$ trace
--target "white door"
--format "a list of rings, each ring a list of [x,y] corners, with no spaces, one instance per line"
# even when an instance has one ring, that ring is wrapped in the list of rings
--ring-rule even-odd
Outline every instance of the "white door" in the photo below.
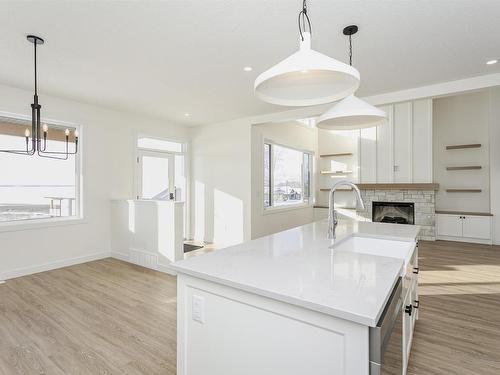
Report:
[[[461,216],[456,215],[436,214],[437,220],[437,236],[445,236],[462,237],[462,221]]]
[[[137,161],[138,166],[137,177],[138,184],[137,189],[137,199],[165,200],[169,199],[170,193],[174,193],[174,182],[175,170],[174,155],[166,153],[140,150],[138,154]]]
[[[482,239],[491,239],[491,221],[490,217],[482,216],[463,216],[463,237]]]

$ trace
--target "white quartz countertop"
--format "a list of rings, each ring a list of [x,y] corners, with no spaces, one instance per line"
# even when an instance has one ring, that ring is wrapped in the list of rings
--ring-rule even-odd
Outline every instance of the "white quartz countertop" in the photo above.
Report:
[[[355,322],[364,325],[375,326],[392,289],[401,273],[404,263],[403,259],[336,250],[329,248],[333,241],[326,238],[327,228],[327,221],[323,220],[274,234],[199,256],[177,262],[172,265],[177,272],[225,285]],[[418,233],[418,226],[340,220],[337,230],[336,244],[340,242],[351,235],[401,241],[414,241]]]

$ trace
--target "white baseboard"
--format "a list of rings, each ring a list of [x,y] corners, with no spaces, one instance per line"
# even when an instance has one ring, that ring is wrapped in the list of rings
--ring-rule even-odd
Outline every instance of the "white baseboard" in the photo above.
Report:
[[[9,271],[1,272],[0,275],[0,280],[6,280],[33,274],[43,272],[60,268],[88,262],[105,258],[110,257],[110,252],[99,252],[83,256],[60,260],[27,267],[20,268]]]
[[[150,267],[145,267],[144,265],[140,265],[140,266],[158,271],[164,273],[174,276],[176,276],[177,272],[169,266],[170,265],[158,263],[156,268]],[[136,264],[132,262],[131,263],[129,255],[124,253],[113,251],[112,251],[110,255],[113,258],[118,259],[132,264]]]
[[[460,237],[446,236],[439,236],[438,234],[437,239],[438,240],[453,241],[457,242],[474,243],[490,245],[492,245],[492,241],[491,240],[479,239]]]

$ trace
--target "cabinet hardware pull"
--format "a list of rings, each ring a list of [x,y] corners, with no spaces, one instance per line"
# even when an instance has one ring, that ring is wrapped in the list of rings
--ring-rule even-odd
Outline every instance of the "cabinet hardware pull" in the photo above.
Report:
[[[414,267],[413,273],[415,274],[419,274],[419,267]]]
[[[410,316],[411,316],[413,307],[412,305],[409,305],[405,306],[405,313],[406,313]]]
[[[419,300],[414,300],[415,303],[414,308],[417,309],[419,308]]]

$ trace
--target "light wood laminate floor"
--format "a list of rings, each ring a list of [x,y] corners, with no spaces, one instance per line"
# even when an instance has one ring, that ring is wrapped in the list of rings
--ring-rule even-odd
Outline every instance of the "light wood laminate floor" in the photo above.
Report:
[[[174,277],[112,259],[107,259],[11,280],[0,286],[0,375],[27,374],[175,374],[176,351],[176,285]],[[500,374],[500,247],[442,242],[422,242],[420,249],[421,282],[420,286],[421,300],[420,319],[417,323],[409,371],[409,375],[431,375],[450,374],[479,375]]]

